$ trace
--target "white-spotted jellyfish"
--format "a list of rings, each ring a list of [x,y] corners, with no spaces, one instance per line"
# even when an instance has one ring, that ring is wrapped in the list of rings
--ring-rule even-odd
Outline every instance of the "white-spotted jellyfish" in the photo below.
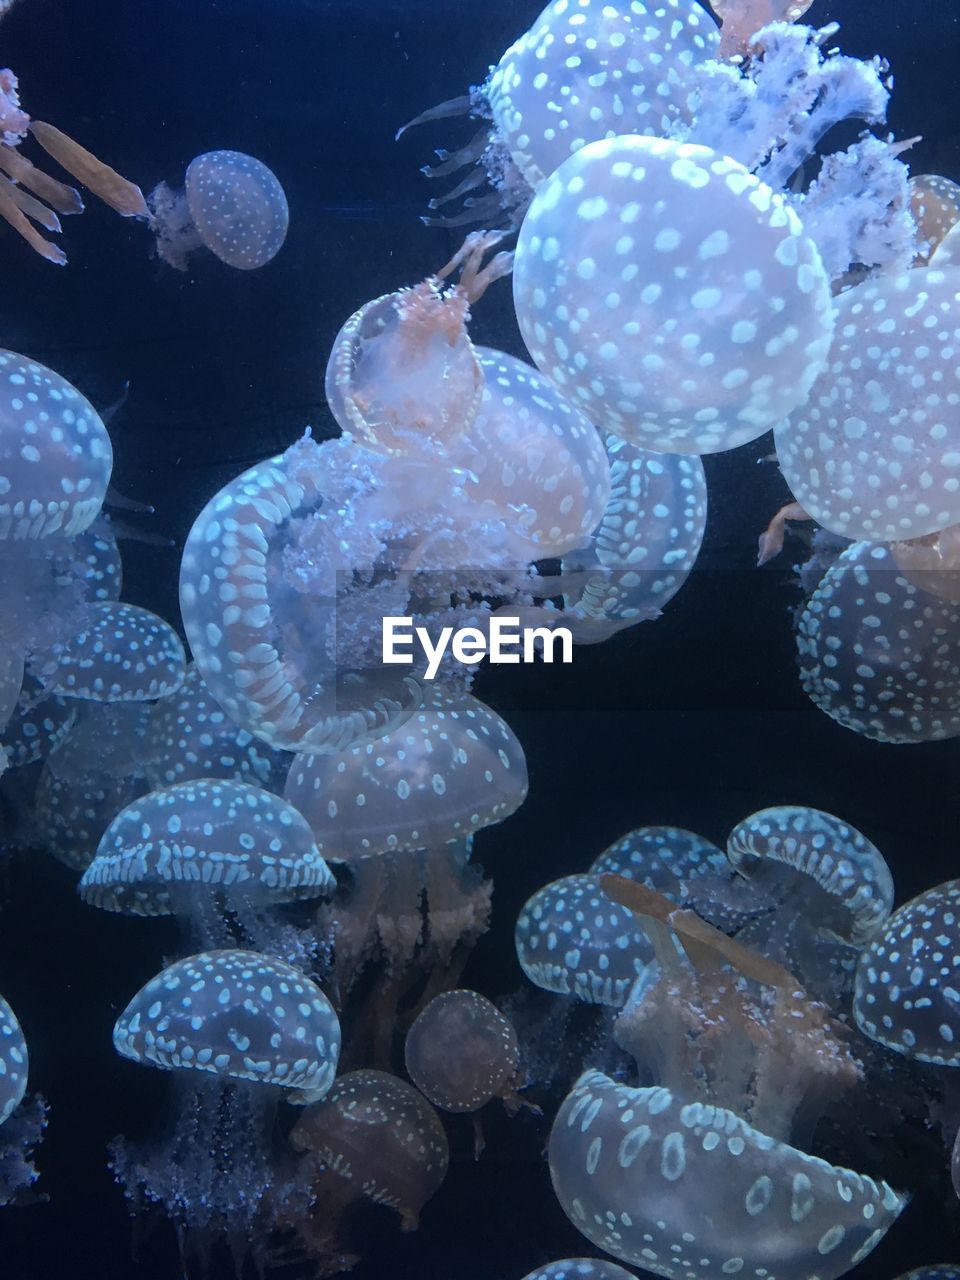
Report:
[[[882,742],[911,743],[943,740],[960,734],[960,613],[957,606],[915,585],[899,568],[895,551],[885,544],[858,542],[846,548],[831,566],[798,617],[797,640],[803,689],[822,710],[847,729]]]
[[[801,990],[790,972],[743,947],[637,882],[605,875],[603,888],[640,915],[656,949],[659,972],[640,984],[614,1027],[617,1040],[636,1058],[641,1087],[629,1087],[596,1070],[585,1073],[563,1103],[550,1133],[549,1158],[553,1186],[568,1217],[593,1243],[619,1259],[676,1280],[762,1271],[774,1280],[817,1276],[833,1280],[872,1252],[908,1199],[885,1184],[809,1155],[790,1142],[791,1130],[858,1079],[858,1067],[842,1040],[843,1030]]]
[[[7,1001],[0,995],[0,1125],[6,1122],[21,1102],[26,1092],[29,1064],[27,1045],[17,1018]]]
[[[478,1111],[495,1097],[513,1099],[519,1058],[518,1037],[511,1023],[490,1000],[473,990],[457,989],[437,995],[420,1013],[407,1032],[404,1055],[408,1074],[421,1091],[437,1108],[456,1113]]]
[[[57,534],[72,537],[87,528],[100,511],[109,483],[113,459],[111,442],[98,413],[82,394],[61,375],[29,358],[10,351],[0,351],[0,539],[35,539]]]
[[[297,931],[286,928],[274,909],[284,904],[318,898],[331,891],[335,882],[314,841],[309,825],[293,805],[255,786],[227,780],[198,779],[148,793],[119,812],[101,836],[96,856],[80,880],[79,891],[84,902],[105,910],[133,916],[176,915],[191,942],[208,947],[232,945],[231,920],[244,941],[260,950],[299,959],[296,950],[288,951]]]
[[[753,440],[805,401],[829,351],[833,325],[829,283],[817,249],[787,201],[736,162],[708,148],[647,137],[625,136],[588,145],[568,160],[541,186],[520,229],[513,279],[517,321],[534,362],[600,427],[649,449],[683,453],[713,453]]]
[[[151,701],[176,691],[184,680],[186,664],[183,646],[175,631],[161,618],[142,607],[110,601],[91,603],[87,622],[81,631],[67,639],[59,656],[52,688],[62,696],[106,702],[129,701]]]
[[[319,1096],[333,1083],[341,1045],[338,1018],[320,988],[300,971],[278,959],[249,951],[227,949],[190,956],[164,969],[138,992],[116,1022],[113,1039],[116,1051],[133,1062],[169,1070],[174,1087],[169,1128],[163,1140],[141,1147],[119,1138],[113,1145],[113,1170],[133,1201],[143,1197],[163,1205],[170,1218],[187,1230],[223,1232],[247,1249],[256,1243],[255,1223],[267,1233],[292,1188],[275,1140],[276,1109],[284,1089],[307,1089]]]
[[[447,1173],[449,1153],[445,1130],[433,1106],[412,1085],[388,1073],[374,1070],[357,1070],[340,1075],[323,1099],[306,1107],[289,1135],[292,1147],[300,1154],[301,1180],[309,1182],[314,1199],[309,1216],[298,1215],[290,1224],[297,1238],[306,1246],[312,1258],[328,1256],[344,1259],[342,1216],[349,1206],[362,1200],[386,1206],[398,1213],[403,1231],[416,1230],[423,1205],[437,1192]]]
[[[184,189],[175,192],[162,182],[149,196],[151,226],[157,237],[157,251],[161,259],[177,269],[186,270],[189,255],[204,247],[227,265],[244,271],[262,267],[276,255],[285,240],[290,215],[284,190],[272,171],[256,158],[236,151],[220,150],[197,155],[187,168]]]
[[[859,959],[853,1010],[858,1027],[866,1036],[907,1057],[944,1066],[960,1066],[960,959],[957,946],[960,915],[960,881],[954,880],[933,887],[896,910]]]
[[[896,276],[871,279],[844,292],[836,301],[836,336],[827,361],[807,400],[776,428],[777,455],[786,483],[807,512],[828,530],[844,537],[876,541],[916,538],[960,521],[960,433],[955,420],[960,393],[955,354],[960,339],[960,268],[914,270]]]
[[[525,1276],[523,1280],[634,1280],[632,1273],[617,1265],[605,1260],[589,1258],[567,1258],[539,1267]]]
[[[28,1050],[22,1029],[10,1005],[0,995],[0,1207],[15,1203],[37,1178],[37,1171],[33,1163],[33,1151],[41,1139],[46,1123],[46,1103],[38,1096],[26,1097],[29,1065]]]

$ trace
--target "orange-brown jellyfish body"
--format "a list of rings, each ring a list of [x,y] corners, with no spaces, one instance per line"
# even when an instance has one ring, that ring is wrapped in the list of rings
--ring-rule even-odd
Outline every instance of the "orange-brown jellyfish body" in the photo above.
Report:
[[[459,989],[440,994],[421,1012],[408,1031],[405,1046],[405,1061],[408,1072],[416,1085],[434,1105],[451,1112],[476,1112],[495,1097],[512,1099],[519,1058],[517,1035],[511,1023],[487,998],[472,990]]]
[[[729,58],[746,53],[752,36],[764,26],[775,21],[797,22],[811,6],[812,0],[712,0],[711,6],[722,24],[719,57]]]
[[[948,178],[934,174],[913,175],[909,180],[910,207],[917,224],[919,249],[914,261],[914,266],[926,266],[938,247],[952,227],[960,221],[960,185]]]
[[[952,525],[941,531],[916,539],[890,544],[894,561],[909,582],[932,595],[953,605],[960,605],[960,525]]]

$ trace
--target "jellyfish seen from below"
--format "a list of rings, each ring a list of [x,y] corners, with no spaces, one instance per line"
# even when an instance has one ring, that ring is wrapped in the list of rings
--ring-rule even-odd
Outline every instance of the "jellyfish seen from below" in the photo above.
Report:
[[[21,1027],[10,1005],[0,995],[0,1207],[17,1202],[38,1176],[32,1161],[33,1148],[40,1142],[46,1122],[46,1104],[38,1097],[26,1098],[29,1064],[27,1046]]]
[[[284,190],[271,170],[259,160],[240,152],[221,150],[198,155],[187,168],[184,189],[175,193],[163,182],[149,196],[150,221],[157,238],[157,253],[166,263],[180,270],[186,270],[189,255],[204,247],[227,265],[242,270],[256,269],[268,263],[280,249],[287,233],[289,212]]]
[[[862,1033],[906,1057],[947,1067],[960,1067],[960,957],[957,953],[960,915],[960,881],[954,880],[933,887],[896,910],[859,959],[853,1014]]]
[[[789,1141],[791,1130],[810,1125],[825,1102],[857,1081],[858,1069],[826,1010],[810,1001],[786,970],[734,942],[642,885],[611,876],[603,883],[616,900],[640,912],[658,953],[660,976],[640,984],[616,1025],[617,1038],[637,1060],[642,1086],[628,1087],[595,1070],[584,1073],[561,1107],[550,1135],[549,1160],[554,1189],[568,1217],[592,1242],[619,1259],[676,1280],[697,1276],[716,1280],[741,1272],[784,1280],[812,1276],[834,1280],[872,1252],[907,1201],[889,1186],[807,1154]]]
[[[648,449],[684,453],[713,453],[755,439],[805,400],[828,355],[833,323],[828,279],[816,247],[785,200],[736,162],[708,148],[647,137],[626,136],[591,144],[566,161],[540,188],[520,229],[513,278],[517,319],[533,361],[599,426]]]
[[[862,735],[882,742],[911,743],[943,740],[960,734],[960,663],[957,656],[960,639],[960,613],[957,606],[915,585],[899,568],[896,549],[881,543],[857,542],[842,550],[797,618],[797,639],[802,685],[812,700],[838,723]]]
[[[114,1030],[114,1046],[123,1057],[171,1072],[175,1086],[169,1128],[162,1141],[136,1146],[120,1138],[113,1145],[113,1170],[135,1206],[145,1202],[159,1203],[178,1226],[189,1234],[222,1233],[240,1258],[273,1226],[286,1196],[295,1193],[275,1143],[275,1113],[284,1089],[307,1090],[319,1097],[333,1082],[341,1044],[338,1018],[321,990],[304,974],[279,959],[248,951],[229,949],[198,954],[176,962],[145,985],[119,1017]]]
[[[304,944],[297,930],[283,921],[276,908],[288,903],[318,898],[330,892],[336,882],[316,848],[310,826],[291,804],[255,786],[223,780],[199,779],[148,793],[119,812],[102,835],[95,859],[85,871],[79,886],[80,897],[90,905],[131,916],[176,915],[190,943],[211,947],[232,945],[237,933],[243,942],[263,952],[304,961]]]
[[[289,1223],[297,1239],[314,1260],[334,1255],[343,1267],[360,1259],[346,1253],[341,1219],[350,1206],[363,1200],[385,1206],[397,1212],[403,1232],[416,1230],[423,1207],[439,1189],[447,1173],[449,1153],[445,1130],[434,1108],[415,1088],[391,1074],[374,1070],[357,1070],[340,1075],[322,1100],[306,1106],[290,1133],[290,1144],[301,1155],[299,1178],[311,1186],[312,1201],[309,1213],[296,1215]]]

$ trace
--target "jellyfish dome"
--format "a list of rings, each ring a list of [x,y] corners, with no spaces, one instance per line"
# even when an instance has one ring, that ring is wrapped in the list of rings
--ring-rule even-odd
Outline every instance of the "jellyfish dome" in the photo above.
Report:
[[[914,743],[946,739],[960,734],[960,613],[957,606],[915,585],[900,569],[894,549],[886,544],[859,542],[846,547],[827,572],[799,616],[797,638],[802,684],[809,697],[829,716],[848,729],[881,742]]]
[[[10,351],[0,350],[0,539],[35,539],[57,534],[73,537],[88,527],[100,511],[110,479],[113,459],[110,439],[98,413],[75,387],[59,374],[28,358]]]
[[[571,1258],[552,1262],[529,1273],[523,1280],[634,1280],[633,1274],[618,1265],[605,1260],[589,1258]]]
[[[288,205],[282,186],[269,168],[256,158],[237,151],[221,150],[198,155],[187,168],[184,191],[174,192],[162,182],[148,198],[152,224],[157,236],[158,255],[173,267],[185,271],[189,254],[203,246],[227,265],[244,271],[262,267],[276,255],[285,240],[289,219]]]
[[[862,1033],[907,1057],[948,1067],[960,1066],[960,958],[957,954],[958,922],[960,918],[960,881],[952,880],[930,889],[896,910],[862,956],[858,965],[853,1014]]]
[[[183,682],[187,666],[183,646],[175,631],[163,619],[141,607],[110,601],[99,601],[90,605],[88,619],[82,630],[68,639],[60,652],[53,689],[63,696],[101,702],[150,701],[176,691]]]
[[[693,84],[692,67],[715,54],[720,38],[714,21],[694,0],[671,0],[658,6],[641,1],[616,7],[603,0],[583,0],[575,5],[565,0],[552,0],[523,36],[504,53],[484,87],[500,140],[529,186],[535,189],[570,156],[588,143],[626,133],[665,135],[677,120],[689,117],[688,99]]]
[[[0,995],[0,1207],[13,1203],[38,1177],[33,1160],[34,1149],[41,1140],[46,1123],[47,1105],[38,1095],[25,1100],[29,1063],[27,1047],[21,1027],[10,1005]]]
[[[712,453],[752,441],[804,402],[828,355],[834,325],[829,282],[816,247],[787,202],[738,163],[706,147],[629,135],[589,144],[565,162],[541,185],[520,230],[514,273],[514,298],[519,326],[534,362],[596,425],[647,449],[683,453]]]
[[[867,281],[848,290],[836,300],[836,337],[829,357],[805,404],[796,408],[776,430],[777,455],[786,483],[807,512],[828,530],[844,537],[876,541],[917,538],[960,522],[960,430],[956,423],[956,407],[960,394],[955,348],[960,332],[960,268],[914,270]]]
[[[415,1084],[434,1105],[451,1112],[474,1112],[497,1096],[511,1096],[519,1059],[517,1035],[510,1021],[485,997],[474,991],[461,989],[446,992],[434,998],[418,1016],[408,1031],[405,1044],[405,1061],[407,1070]]]
[[[0,995],[0,1125],[4,1124],[20,1104],[26,1092],[29,1064],[27,1046],[22,1030],[14,1012],[4,998]]]
[[[245,950],[226,949],[193,955],[168,966],[136,994],[115,1023],[113,1039],[117,1053],[134,1061],[162,1068],[202,1072],[236,1080],[324,1092],[334,1080],[340,1047],[340,1029],[336,1013],[318,986],[297,969],[277,958]]]
[[[908,1200],[887,1185],[804,1153],[782,1141],[775,1141],[725,1108],[688,1101],[663,1086],[632,1088],[594,1070],[582,1076],[559,1110],[550,1135],[549,1162],[554,1189],[569,1219],[598,1247],[624,1261],[673,1280],[717,1280],[740,1273],[777,1280],[834,1280],[855,1266],[877,1246]]]

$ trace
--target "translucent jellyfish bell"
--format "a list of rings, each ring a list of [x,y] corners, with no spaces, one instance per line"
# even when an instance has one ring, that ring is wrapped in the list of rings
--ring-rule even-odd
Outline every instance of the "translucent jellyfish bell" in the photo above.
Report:
[[[647,137],[625,136],[584,146],[542,184],[520,229],[513,279],[517,318],[532,359],[597,425],[648,449],[683,453],[713,453],[755,439],[805,400],[829,352],[833,323],[829,282],[816,247],[787,202],[736,162],[708,148]]]
[[[197,954],[175,962],[150,981],[134,996],[115,1024],[113,1039],[117,1053],[134,1061],[162,1068],[204,1072],[223,1078],[323,1092],[333,1082],[340,1050],[340,1031],[337,1016],[319,987],[297,969],[277,958],[249,951],[229,949]]]
[[[846,291],[836,299],[836,335],[828,363],[812,388],[808,401],[775,429],[777,455],[786,483],[807,512],[828,530],[843,537],[875,541],[916,538],[960,522],[960,430],[956,425],[955,332],[960,299],[960,267],[914,271],[871,279]]]
[[[732,865],[755,884],[765,884],[781,901],[787,894],[796,912],[802,895],[806,912],[817,929],[861,947],[882,927],[893,906],[894,889],[891,871],[879,850],[855,828],[834,815],[804,806],[779,806],[755,812],[736,826],[729,836],[727,850]]]
[[[949,1067],[960,1067],[960,962],[956,944],[960,914],[960,880],[951,880],[926,891],[894,911],[879,934],[861,956],[857,972],[853,1011],[858,1028],[866,1035],[906,1057]]]
[[[662,6],[640,3],[616,7],[603,0],[583,0],[575,7],[562,0],[552,0],[530,27],[502,56],[485,89],[496,125],[498,141],[505,144],[525,180],[534,190],[570,156],[588,143],[626,133],[662,135],[690,113],[687,100],[693,86],[692,67],[715,54],[719,42],[717,29],[709,15],[692,0],[673,0]]]
[[[960,734],[960,609],[915,585],[899,569],[894,553],[888,545],[860,542],[847,547],[835,561],[800,614],[797,635],[801,677],[805,691],[819,707],[844,727],[878,741],[902,743],[936,741]]]
[[[241,904],[275,904],[318,897],[333,887],[334,879],[316,848],[308,823],[288,802],[259,788],[227,780],[199,779],[148,793],[118,814],[104,833],[96,856],[79,884],[82,899],[103,909],[133,915],[189,914],[200,898],[221,895],[238,910]]]
[[[634,1280],[633,1274],[615,1264],[602,1259],[584,1258],[571,1258],[552,1262],[529,1273],[523,1280]]]
[[[583,545],[602,519],[610,498],[610,469],[601,438],[591,423],[537,370],[505,353],[480,347],[476,351],[483,377],[483,393],[477,415],[463,442],[451,450],[451,460],[471,475],[464,492],[483,508],[489,506],[500,519],[516,526],[518,533],[530,541],[531,558],[557,556]]]
[[[322,852],[333,860],[352,861],[380,852],[436,848],[507,818],[525,799],[528,784],[525,758],[519,741],[502,718],[471,695],[451,695],[433,686],[420,709],[402,725],[371,742],[334,755],[299,756],[293,761],[284,794],[308,819]]]
[[[13,352],[0,350],[0,539],[39,539],[54,534],[73,536],[85,530],[100,511],[110,479],[113,457],[110,439],[98,413],[75,387],[60,375],[38,363]]]
[[[222,149],[197,156],[187,168],[184,191],[174,192],[162,182],[149,197],[152,226],[157,236],[157,252],[166,263],[185,271],[188,256],[198,248],[205,247],[227,265],[244,270],[257,269],[270,261],[281,248],[287,233],[289,212],[284,190],[271,170],[262,162],[243,153]]]
[[[182,643],[176,633],[165,621],[145,608],[106,600],[90,605],[88,624],[65,644],[59,657],[53,689],[63,696],[106,702],[123,701],[149,701],[172,693],[181,685],[185,675],[186,661]]]
[[[390,1207],[400,1215],[404,1231],[416,1229],[423,1205],[437,1192],[448,1170],[449,1154],[445,1132],[437,1113],[423,1095],[404,1081],[382,1071],[360,1070],[340,1075],[322,1101],[307,1106],[291,1132],[291,1144],[329,1177],[348,1185],[352,1199],[365,1199]],[[325,1214],[329,1208],[320,1200]]]
[[[497,1096],[511,1096],[520,1054],[514,1027],[490,1001],[473,990],[454,990],[435,997],[418,1016],[408,1031],[405,1044],[405,1063],[412,1080],[428,1099],[443,1110],[454,1112],[474,1112]]]

